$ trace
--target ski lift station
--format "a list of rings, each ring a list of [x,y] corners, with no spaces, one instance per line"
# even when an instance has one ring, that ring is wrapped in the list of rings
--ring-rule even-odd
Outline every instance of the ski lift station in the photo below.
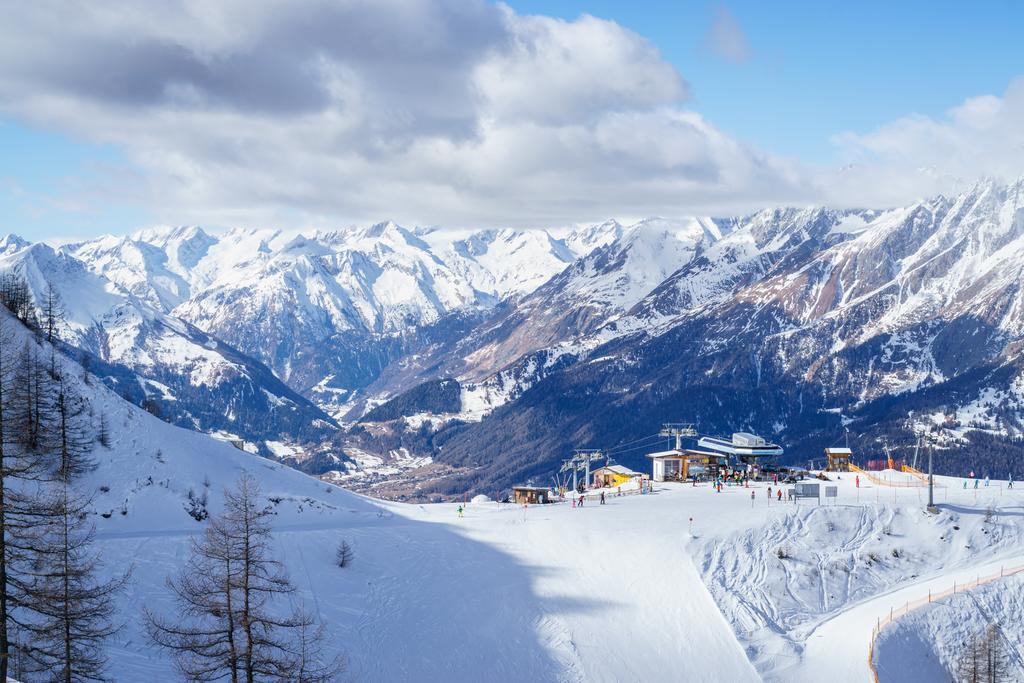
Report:
[[[681,436],[697,437],[694,429],[687,432],[671,433],[676,439],[676,448],[648,454],[648,458],[652,459],[652,479],[659,482],[675,480],[685,480],[695,476],[713,477],[732,459],[743,464],[755,466],[760,458],[782,455],[784,451],[779,445],[769,443],[762,437],[744,432],[734,433],[730,439],[702,436],[697,439],[699,449],[682,448]]]
[[[783,455],[783,450],[780,446],[769,443],[762,437],[745,432],[732,433],[731,439],[704,436],[699,438],[698,444],[702,447],[714,452],[730,456],[745,464],[755,464],[759,458]]]
[[[719,470],[727,464],[727,457],[713,452],[683,448],[651,453],[646,456],[652,460],[652,479],[657,482],[686,480],[693,476],[716,476]]]

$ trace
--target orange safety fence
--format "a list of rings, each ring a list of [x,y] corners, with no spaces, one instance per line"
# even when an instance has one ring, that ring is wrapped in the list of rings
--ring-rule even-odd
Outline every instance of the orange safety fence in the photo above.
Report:
[[[901,471],[910,474],[914,476],[926,484],[927,484],[928,480],[927,474],[921,471],[914,467],[904,464],[901,467]]]
[[[905,466],[904,471],[914,476],[916,480],[908,481],[898,481],[879,476],[875,473],[862,469],[851,463],[849,466],[850,471],[854,472],[864,477],[876,485],[881,486],[904,488],[919,488],[927,486],[927,476]],[[935,487],[941,487],[941,484],[936,483]]]
[[[926,596],[913,601],[906,601],[903,607],[891,607],[889,616],[878,618],[872,632],[868,655],[868,665],[873,676],[874,683],[879,683],[879,678],[874,659],[876,640],[883,629],[908,613],[941,599],[966,591],[1002,578],[1008,577],[1024,571],[1024,565],[1010,568],[1001,568],[999,572],[984,576],[978,575],[975,580],[959,583],[954,581],[951,588],[938,592],[929,591]]]

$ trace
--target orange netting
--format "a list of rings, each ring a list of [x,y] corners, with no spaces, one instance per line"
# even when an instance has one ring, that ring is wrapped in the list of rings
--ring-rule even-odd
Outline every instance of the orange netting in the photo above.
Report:
[[[884,628],[910,612],[936,601],[953,595],[962,592],[976,588],[981,585],[1024,571],[1024,565],[1010,568],[1001,568],[999,572],[985,576],[979,575],[973,580],[961,583],[954,582],[951,588],[938,592],[929,591],[927,596],[911,601],[907,601],[903,606],[891,607],[889,615],[878,619],[876,625],[873,629],[868,654],[868,664],[873,676],[875,683],[879,681],[878,672],[874,662],[874,653],[877,637]]]

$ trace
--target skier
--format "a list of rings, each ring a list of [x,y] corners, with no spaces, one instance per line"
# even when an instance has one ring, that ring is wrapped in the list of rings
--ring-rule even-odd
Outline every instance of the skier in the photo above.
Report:
[[[979,481],[981,480],[975,479],[974,482],[974,489],[978,489]]]
[[[584,504],[585,497],[582,493],[579,497],[578,507],[582,508]]]
[[[752,508],[754,505],[756,490],[752,489],[751,492],[751,494]]]
[[[459,517],[462,518],[463,516],[463,506],[460,504],[457,508],[457,512]]]
[[[602,489],[600,496],[600,504],[603,505],[606,503],[605,493]]]
[[[856,475],[855,478],[855,482],[856,488],[859,488],[860,483],[859,476],[860,475]]]
[[[990,483],[990,480],[988,475],[986,475],[985,480],[985,487],[989,487]]]
[[[782,491],[780,486],[777,490],[777,501],[781,502],[782,496]]]
[[[1011,489],[1013,488],[1013,481],[1012,472],[1009,476],[1008,483],[1008,488]]]
[[[966,490],[968,485],[968,481],[969,480],[965,479],[963,481],[963,489],[965,489]]]

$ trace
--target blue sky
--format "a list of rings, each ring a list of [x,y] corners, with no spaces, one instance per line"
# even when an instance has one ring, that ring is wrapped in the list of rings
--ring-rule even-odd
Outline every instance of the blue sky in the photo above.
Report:
[[[778,154],[795,155],[812,162],[835,162],[838,151],[829,139],[842,131],[863,132],[909,113],[939,115],[970,96],[1002,93],[1011,79],[1024,73],[1024,2],[1001,0],[965,3],[944,1],[858,2],[731,2],[723,4],[685,1],[667,2],[585,2],[553,0],[512,1],[510,5],[520,12],[546,14],[572,19],[584,12],[611,19],[652,40],[694,88],[690,106],[731,133]],[[708,28],[723,7],[733,16],[751,48],[748,59],[739,64],[717,57],[707,45]]]
[[[913,114],[940,121],[949,109],[979,95],[1002,95],[1014,78],[1024,75],[1024,51],[1020,48],[1024,4],[1008,0],[970,3],[940,2],[731,2],[723,4],[696,2],[639,3],[514,0],[508,3],[517,16],[539,15],[577,22],[583,13],[612,21],[651,43],[689,85],[691,95],[675,104],[669,95],[650,106],[692,111],[742,145],[777,158],[778,166],[791,160],[807,168],[836,167],[847,161],[833,137],[844,132],[864,134]],[[66,87],[67,77],[47,86],[44,77],[38,81],[39,93],[67,98],[58,114],[45,105],[19,105],[34,93],[36,80],[29,80],[28,90],[0,93],[0,197],[0,232],[14,231],[33,239],[125,232],[155,222],[225,224],[238,220],[276,220],[305,212],[304,202],[325,205],[305,218],[311,223],[383,217],[396,195],[355,208],[366,194],[332,205],[328,189],[310,189],[306,178],[292,180],[287,171],[247,182],[185,177],[179,167],[167,168],[165,159],[183,157],[186,169],[219,167],[208,149],[238,147],[230,129],[201,153],[175,146],[170,135],[136,130],[139,117],[152,115],[153,109],[140,110],[131,120],[124,100],[101,104]],[[512,197],[489,215],[482,195],[459,199],[460,205],[480,201],[473,213],[453,211],[449,205],[426,203],[400,218],[422,222],[501,222],[510,209],[524,204],[522,197]],[[615,209],[615,205],[581,206],[537,215],[532,221],[567,219],[575,211],[584,220]],[[249,199],[236,185],[274,186],[295,184],[295,194],[267,199],[267,189]],[[81,38],[93,51],[121,38],[114,33]],[[758,187],[741,207],[775,198],[771,190]],[[586,179],[558,191],[564,195],[588,193]],[[72,108],[79,102],[98,108],[76,121]],[[779,203],[804,197],[800,191],[778,192]],[[92,126],[88,117],[109,115],[114,123]],[[119,135],[117,122],[131,121],[132,134]],[[654,68],[646,58],[624,68]],[[390,129],[386,134],[402,140],[412,135]],[[670,205],[658,199],[649,205],[652,212]],[[719,45],[723,23],[730,45]],[[622,210],[640,212],[649,208],[641,203]],[[189,190],[170,197],[179,182]],[[652,78],[670,91],[663,74]],[[743,194],[743,188],[712,189]],[[408,160],[387,161],[392,168]],[[296,167],[316,162],[306,157]],[[263,213],[246,211],[257,204]],[[430,186],[440,197],[447,191]],[[949,174],[971,172],[951,168]]]

